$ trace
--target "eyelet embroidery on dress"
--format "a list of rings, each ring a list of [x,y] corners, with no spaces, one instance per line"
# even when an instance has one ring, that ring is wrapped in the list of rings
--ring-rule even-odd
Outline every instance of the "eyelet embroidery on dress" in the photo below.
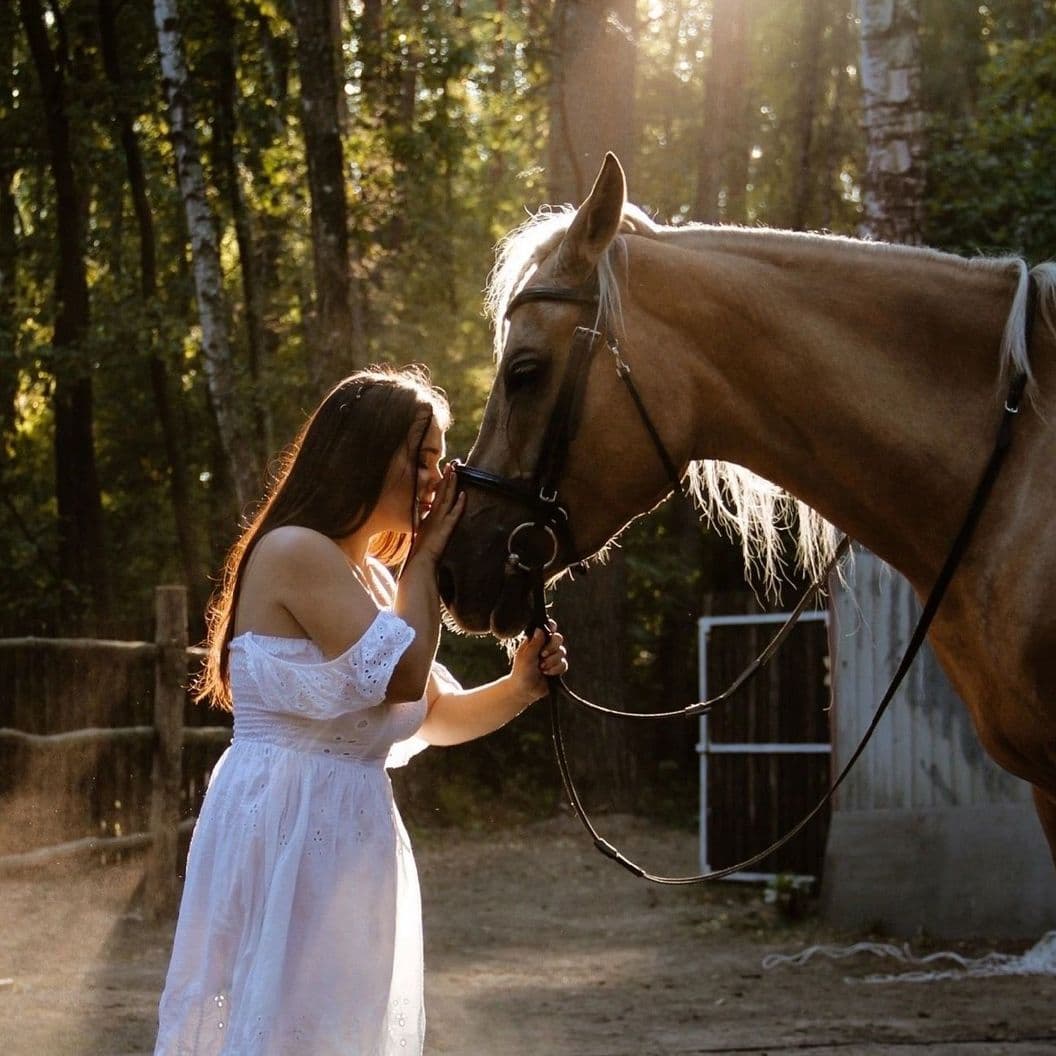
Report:
[[[373,706],[381,703],[393,670],[406,649],[415,638],[415,630],[399,617],[387,611],[380,611],[363,636],[342,655],[331,660],[309,663],[284,657],[262,647],[250,631],[238,645],[243,648],[248,670],[263,698],[285,700],[301,715],[323,718],[331,717],[348,709],[350,704]],[[299,651],[304,648],[299,639],[280,639]],[[361,720],[359,728],[370,726],[369,720]]]

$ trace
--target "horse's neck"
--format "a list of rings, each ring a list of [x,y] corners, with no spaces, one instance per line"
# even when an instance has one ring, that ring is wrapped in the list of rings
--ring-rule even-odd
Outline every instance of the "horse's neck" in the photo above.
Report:
[[[691,456],[737,462],[789,490],[919,583],[930,582],[957,525],[988,452],[996,422],[1001,337],[1017,278],[1013,267],[974,264],[936,253],[771,232],[707,229],[645,248],[650,267],[630,266],[637,302],[651,303],[681,340],[672,351],[697,394]]]

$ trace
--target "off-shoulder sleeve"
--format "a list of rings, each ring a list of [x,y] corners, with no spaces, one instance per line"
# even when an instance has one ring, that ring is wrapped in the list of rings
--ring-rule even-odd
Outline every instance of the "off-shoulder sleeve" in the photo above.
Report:
[[[339,714],[375,706],[383,702],[394,668],[415,637],[414,629],[398,616],[386,611],[379,611],[365,633],[341,655],[327,662],[302,663],[280,657],[260,648],[247,648],[246,658],[249,671],[263,700],[272,707],[311,718],[331,719]]]
[[[396,768],[404,766],[416,755],[429,746],[428,742],[416,733],[408,738],[397,742],[390,748],[385,764],[386,768]],[[442,663],[434,662],[431,673],[442,693],[461,691],[463,687],[460,683]]]

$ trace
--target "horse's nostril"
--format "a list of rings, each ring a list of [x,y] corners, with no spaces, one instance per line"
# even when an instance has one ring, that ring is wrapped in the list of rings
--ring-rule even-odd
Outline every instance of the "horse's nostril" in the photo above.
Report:
[[[445,564],[441,564],[438,571],[438,585],[441,599],[446,606],[450,606],[454,600],[455,594],[455,578],[453,573],[449,567]]]

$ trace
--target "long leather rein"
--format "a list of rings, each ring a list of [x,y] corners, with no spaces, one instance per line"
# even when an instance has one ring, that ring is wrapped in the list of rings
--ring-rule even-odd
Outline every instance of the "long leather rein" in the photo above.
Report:
[[[562,301],[581,305],[581,325],[576,327],[562,381],[543,438],[535,470],[530,480],[514,480],[460,463],[454,464],[461,482],[504,494],[533,511],[533,518],[516,526],[508,537],[506,574],[531,576],[532,614],[527,631],[548,627],[545,593],[546,572],[563,548],[566,554],[575,555],[568,513],[558,499],[558,484],[579,424],[587,377],[597,346],[604,345],[614,357],[616,373],[624,383],[674,490],[682,492],[681,476],[647,410],[614,338],[588,324],[597,320],[599,298],[596,275],[583,287],[533,286],[522,290],[508,303],[506,318],[522,304],[534,301]],[[1027,382],[1026,373],[1017,373],[1012,379],[991,453],[959,530],[925,604],[904,655],[862,739],[816,806],[782,837],[762,851],[739,863],[695,875],[674,877],[654,874],[636,864],[599,834],[581,802],[570,771],[560,723],[560,697],[600,714],[630,719],[686,718],[701,715],[728,701],[766,665],[787,638],[811,599],[825,587],[829,576],[851,545],[844,535],[824,572],[803,594],[788,619],[763,650],[721,694],[678,710],[659,712],[631,712],[607,708],[577,695],[560,676],[548,678],[552,733],[560,774],[570,804],[599,851],[637,876],[662,885],[683,885],[719,879],[751,868],[792,840],[827,806],[863,752],[916,657],[975,530],[1011,444],[1013,423]],[[1026,348],[1031,348],[1038,288],[1030,277],[1025,325]]]

